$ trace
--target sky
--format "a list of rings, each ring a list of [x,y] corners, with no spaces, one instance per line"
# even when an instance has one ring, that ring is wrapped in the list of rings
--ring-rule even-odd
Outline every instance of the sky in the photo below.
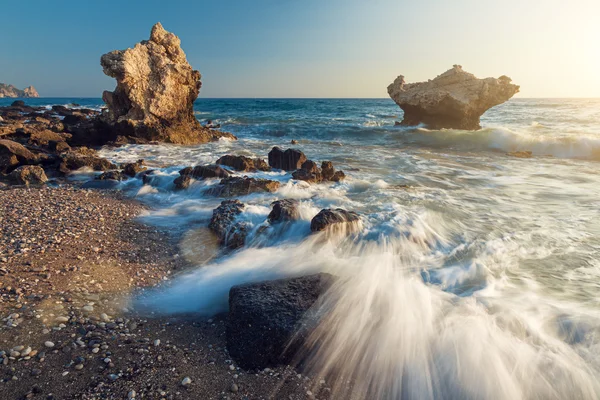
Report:
[[[191,66],[201,71],[203,84],[200,97],[327,97],[376,98],[387,97],[386,86],[402,73],[408,83],[431,79],[458,63],[479,77],[507,75],[522,87],[519,97],[600,97],[600,0],[290,0],[196,0],[142,1],[0,0],[1,23],[0,82],[13,84],[20,88],[33,84],[42,97],[101,97],[102,90],[113,90],[116,82],[103,74],[99,61],[101,55],[110,51],[130,47],[148,38],[153,24],[160,21],[166,29],[179,35]]]

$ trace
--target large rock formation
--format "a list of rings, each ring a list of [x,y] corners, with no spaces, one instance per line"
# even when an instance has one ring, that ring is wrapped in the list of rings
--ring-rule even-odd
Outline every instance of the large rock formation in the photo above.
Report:
[[[134,48],[114,51],[101,56],[101,64],[105,74],[117,79],[117,86],[114,92],[105,91],[102,98],[109,108],[102,118],[112,129],[115,136],[139,138],[150,141],[160,141],[181,144],[190,144],[203,143],[225,137],[236,139],[233,135],[209,129],[201,126],[195,117],[193,111],[193,104],[199,93],[201,84],[199,71],[193,70],[180,46],[180,39],[175,35],[166,31],[158,22],[152,29],[150,39],[136,44]]]
[[[464,71],[459,64],[430,81],[406,84],[403,76],[399,76],[388,88],[389,95],[404,112],[404,118],[401,124],[410,126],[423,124],[433,129],[451,128],[456,129],[475,130],[480,129],[480,116],[487,110],[508,100],[519,91],[519,86],[511,83],[511,79],[507,77],[478,79],[474,75]]]
[[[36,98],[40,96],[33,86],[29,86],[22,90],[17,89],[15,86],[8,84],[0,83],[0,98],[30,98],[34,97]]]

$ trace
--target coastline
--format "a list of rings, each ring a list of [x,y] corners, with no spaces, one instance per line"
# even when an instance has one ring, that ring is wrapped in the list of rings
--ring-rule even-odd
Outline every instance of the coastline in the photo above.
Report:
[[[190,266],[178,253],[177,238],[167,232],[140,223],[135,219],[146,207],[116,191],[80,189],[70,184],[57,187],[8,187],[0,190],[0,202],[2,206],[0,279],[2,298],[0,310],[3,319],[0,349],[6,353],[1,367],[0,398],[53,398],[57,399],[92,398],[126,399],[134,390],[137,397],[198,399],[225,398],[313,398],[314,383],[289,368],[277,368],[251,373],[237,368],[228,356],[225,346],[225,315],[207,319],[192,315],[172,317],[137,315],[128,310],[125,301],[131,292],[154,286]],[[327,399],[327,391],[322,389],[317,398]],[[191,378],[191,384],[182,386],[185,377]]]

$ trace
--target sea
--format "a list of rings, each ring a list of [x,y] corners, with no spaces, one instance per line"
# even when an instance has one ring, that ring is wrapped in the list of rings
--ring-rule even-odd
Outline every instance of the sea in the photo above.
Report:
[[[324,272],[339,276],[339,280],[325,296],[323,318],[308,345],[309,369],[328,378],[334,399],[600,399],[600,99],[513,99],[484,113],[479,131],[442,130],[396,126],[403,113],[390,99],[197,99],[194,109],[199,121],[211,120],[239,138],[195,146],[161,145],[134,145],[101,149],[101,155],[121,164],[142,159],[157,172],[146,186],[139,178],[122,182],[118,188],[149,206],[139,220],[188,238],[180,243],[181,254],[202,254],[207,242],[203,232],[220,200],[203,194],[218,180],[196,181],[188,190],[174,191],[173,181],[182,167],[213,163],[225,153],[265,158],[273,146],[298,148],[316,162],[328,160],[347,175],[345,182],[314,184],[293,180],[290,173],[279,171],[246,174],[282,182],[276,193],[247,195],[238,199],[247,205],[240,217],[252,227],[246,246],[238,251],[194,258],[196,266],[133,302],[158,314],[198,313],[208,316],[228,310],[228,290],[235,284]],[[359,213],[362,219],[357,231],[327,235],[310,233],[310,220],[323,208],[341,208]],[[267,218],[273,201],[288,198],[299,199],[301,219],[282,228],[268,226]],[[99,109],[101,99],[27,99],[31,105],[72,104]],[[520,151],[532,151],[532,158],[519,158],[507,154]],[[71,179],[89,179],[91,172],[82,170]]]

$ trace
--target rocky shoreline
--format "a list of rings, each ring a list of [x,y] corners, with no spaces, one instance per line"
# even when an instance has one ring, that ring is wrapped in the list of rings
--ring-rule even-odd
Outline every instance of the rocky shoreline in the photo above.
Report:
[[[63,399],[186,398],[194,399],[251,398],[327,399],[329,393],[324,382],[314,382],[287,366],[248,371],[238,366],[228,353],[226,339],[227,316],[222,314],[206,320],[197,316],[153,317],[138,315],[128,308],[126,300],[131,293],[158,284],[189,267],[179,252],[176,237],[136,222],[136,217],[144,207],[114,191],[95,191],[68,186],[12,187],[0,190],[1,223],[0,288],[0,313],[2,320],[0,331],[0,397],[8,399],[33,398]],[[258,349],[247,348],[249,354]]]

